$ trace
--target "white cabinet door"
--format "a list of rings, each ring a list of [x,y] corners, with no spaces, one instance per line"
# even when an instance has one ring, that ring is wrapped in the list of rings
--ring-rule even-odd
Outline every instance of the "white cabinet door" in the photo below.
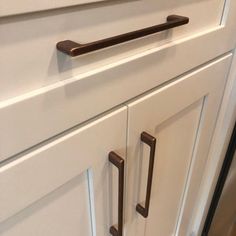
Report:
[[[26,155],[0,167],[0,235],[7,236],[88,236],[94,235],[101,236],[109,235],[110,226],[117,224],[118,173],[116,168],[108,161],[108,155],[112,150],[125,159],[127,113],[126,108],[121,108],[105,116],[74,130],[63,136],[58,138],[51,142],[42,146]]]
[[[224,87],[231,58],[231,53],[187,75],[128,104],[128,123],[127,184],[128,193],[127,198],[127,236],[168,236],[175,235],[177,228],[182,231],[178,236],[188,235],[184,231],[193,210],[198,189],[203,171],[214,126]],[[151,187],[151,194],[149,212],[147,219],[136,211],[136,207],[138,203],[145,207],[147,184],[147,179],[151,169],[149,168],[150,160],[150,148],[140,139],[142,132],[146,132],[156,139],[156,148],[154,159],[153,181]],[[181,227],[178,227],[178,219],[180,215],[180,219]]]

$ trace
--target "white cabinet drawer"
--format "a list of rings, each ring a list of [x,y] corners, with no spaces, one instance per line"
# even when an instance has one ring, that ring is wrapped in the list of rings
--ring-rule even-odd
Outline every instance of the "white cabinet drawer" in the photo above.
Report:
[[[69,79],[84,73],[138,54],[145,51],[155,48],[160,51],[160,57],[155,63],[166,63],[166,59],[172,58],[171,64],[178,66],[191,58],[192,65],[196,66],[230,50],[235,41],[233,27],[235,20],[235,1],[231,1],[230,5],[224,8],[224,0],[213,0],[173,1],[157,0],[139,1],[115,1],[109,0],[98,3],[74,8],[66,8],[53,11],[46,11],[1,18],[0,29],[0,49],[1,53],[0,62],[0,69],[1,73],[0,84],[1,89],[0,101],[8,99],[63,80]],[[167,22],[166,17],[173,14],[189,17],[189,24],[170,30],[125,43],[73,59],[57,51],[56,47],[57,41],[70,40],[80,43],[88,43]],[[52,1],[46,1],[49,5]],[[6,3],[6,7],[12,4]],[[28,4],[36,7],[38,5]],[[178,39],[182,39],[181,43]]]
[[[118,177],[116,168],[109,164],[108,155],[112,150],[125,159],[126,142],[127,108],[121,108],[106,115],[63,136],[0,168],[0,235],[5,236],[17,236],[22,235],[27,236],[38,235],[56,236],[58,235],[63,236],[68,235],[75,236],[79,235],[90,236],[96,231],[99,236],[108,234],[110,226],[117,223],[117,215]]]

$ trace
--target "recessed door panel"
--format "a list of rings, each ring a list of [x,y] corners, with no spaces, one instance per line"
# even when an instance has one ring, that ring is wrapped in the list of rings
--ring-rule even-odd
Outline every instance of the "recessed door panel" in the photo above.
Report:
[[[32,235],[37,236],[47,235],[48,236],[66,236],[64,235],[76,236],[81,235],[92,236],[92,231],[90,221],[90,209],[89,194],[87,174],[88,173],[84,172],[67,183],[52,192],[36,202],[27,207],[14,216],[6,220],[0,224],[0,235],[7,236],[17,236],[21,235],[28,236]],[[17,196],[15,196],[15,201],[17,201]],[[26,191],[25,195],[27,195]]]
[[[119,177],[120,173],[114,165],[109,161],[109,153],[114,151],[125,163],[127,113],[127,109],[123,107],[94,120],[67,133],[30,151],[26,154],[0,167],[0,235],[7,236],[17,236],[21,235],[28,236],[63,236],[67,235],[72,236],[79,236],[77,235],[90,236],[95,235],[100,236],[109,235],[110,227],[117,224],[119,217],[118,207],[123,207],[124,210],[123,204],[117,205],[118,201],[124,197],[119,198],[120,184],[124,192],[124,181],[121,183]]]

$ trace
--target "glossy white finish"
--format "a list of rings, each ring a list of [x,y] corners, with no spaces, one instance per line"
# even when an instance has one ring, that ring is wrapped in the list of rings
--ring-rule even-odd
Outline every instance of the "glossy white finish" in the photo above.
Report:
[[[190,25],[173,31],[173,36],[181,35],[182,39],[173,41],[173,37],[156,42],[157,38],[163,36],[158,35],[99,52],[73,59],[56,52],[55,47],[56,42],[65,38],[77,39],[83,36],[86,42],[92,37],[95,31],[88,27],[85,34],[78,30],[81,26],[75,25],[84,22],[88,12],[95,14],[102,24],[105,16],[103,8],[96,9],[96,15],[93,9],[86,9],[79,13],[80,21],[77,13],[68,10],[51,14],[41,13],[37,16],[22,16],[2,19],[0,27],[2,37],[0,64],[1,75],[0,84],[3,89],[1,93],[0,112],[0,160],[3,160],[88,119],[171,79],[233,48],[235,44],[235,33],[234,29],[236,2],[232,0],[231,5],[227,6],[221,25],[216,25],[194,34]],[[154,12],[151,18],[143,16],[140,11],[128,27],[126,20],[128,16],[119,18],[118,11],[114,12],[109,11],[117,20],[107,22],[107,25],[96,33],[96,37],[109,35],[111,29],[120,32],[128,31],[135,26],[139,28],[158,20]],[[182,37],[187,27],[189,31],[186,37]],[[13,56],[12,52],[16,55],[26,55],[23,57]],[[21,35],[15,30],[21,28]],[[122,14],[129,14],[125,10]],[[106,35],[100,35],[107,31]],[[164,16],[159,19],[164,20]],[[41,29],[39,38],[39,29]],[[121,7],[118,3],[117,7]]]
[[[127,193],[127,235],[151,236],[174,235],[176,230],[179,216],[180,216],[181,228],[182,232],[175,235],[189,235],[183,232],[187,224],[188,220],[192,215],[192,207],[196,202],[195,196],[198,192],[211,139],[217,114],[223,93],[229,67],[231,60],[231,53],[191,73],[172,83],[128,104],[129,110],[128,135],[127,172],[128,185],[131,189]],[[150,214],[147,221],[135,211],[136,204],[145,200],[146,181],[148,161],[148,151],[140,144],[140,135],[144,130],[157,138],[157,146],[156,159],[154,171],[153,190],[150,208]]]
[[[213,53],[213,58],[220,54],[216,53],[221,47],[225,48],[222,54],[231,48],[233,38],[229,36],[236,33],[230,31],[230,34],[225,34],[221,28],[228,28],[232,29],[231,22],[235,20],[233,13],[230,13],[230,21],[225,25],[221,20],[223,13],[224,0],[192,0],[191,2],[183,0],[177,3],[175,0],[167,1],[158,1],[154,0],[140,1],[114,1],[110,0],[99,4],[95,6],[93,4],[85,7],[63,9],[56,11],[51,11],[1,18],[0,29],[1,40],[0,49],[1,53],[0,64],[1,75],[0,86],[5,89],[0,95],[0,100],[12,98],[59,81],[67,79],[93,69],[116,62],[120,60],[144,51],[154,48],[161,50],[160,46],[166,45],[166,48],[158,61],[162,62],[164,58],[171,57],[175,54],[175,40],[180,38],[186,41],[203,36],[207,37],[206,41],[203,37],[200,45],[194,39],[191,43],[191,51],[193,43],[198,49],[197,54],[192,50],[192,55],[197,55],[200,64],[207,60],[199,51],[203,45],[211,43],[212,49],[209,48],[209,54]],[[169,14],[181,14],[190,17],[190,23],[173,30],[142,39],[127,43],[71,60],[68,56],[57,52],[56,47],[56,42],[66,39],[70,39],[82,43],[90,42],[139,29],[164,22]],[[224,44],[220,43],[215,37],[213,41],[210,35],[216,30],[221,32],[217,35]],[[184,56],[180,54],[177,59],[180,63],[184,63]],[[173,57],[172,64],[177,62]],[[174,44],[167,45],[165,44],[174,42]],[[235,7],[232,1],[232,9]],[[192,66],[197,66],[196,62]],[[203,49],[202,54],[205,54]]]
[[[44,235],[51,236],[66,236],[64,235],[76,236],[81,235],[92,236],[91,223],[90,217],[89,194],[86,172],[83,173],[56,189],[52,192],[20,212],[16,215],[12,217],[0,224],[0,235],[5,236],[18,236],[22,235],[27,236],[40,236]],[[14,195],[15,201],[18,201],[18,195]],[[23,194],[27,197],[28,191]],[[33,175],[29,178],[33,180]],[[50,177],[48,175],[48,181],[50,181]],[[7,206],[9,206],[7,202]]]
[[[236,93],[236,56],[234,51],[234,57],[229,75],[229,77],[225,91],[224,96],[219,114],[217,123],[212,141],[211,147],[208,158],[207,164],[205,170],[203,181],[201,185],[201,189],[198,198],[198,204],[195,212],[188,230],[190,232],[194,232],[195,235],[200,235],[202,231],[211,201],[215,188],[215,187],[228,146],[231,135],[236,119],[236,99],[235,101]]]
[[[0,3],[1,8],[0,9],[0,17],[5,16],[7,16],[16,14],[20,14],[44,10],[55,9],[65,7],[91,3],[96,2],[105,1],[107,0],[56,0],[58,1],[52,0],[43,0],[39,1],[35,0],[23,0],[19,1],[9,0],[1,0]]]
[[[183,206],[177,230],[177,235],[183,235],[194,234],[193,230],[190,226],[193,218],[195,214],[195,209],[197,212],[200,203],[198,198],[198,194],[201,194],[201,187],[202,183],[205,179],[204,177],[204,173],[208,172],[207,165],[207,161],[212,140],[213,132],[215,130],[216,122],[218,116],[219,110],[221,104],[226,82],[228,77],[229,69],[230,64],[231,66],[231,61],[225,61],[226,65],[228,62],[228,67],[222,68],[221,67],[225,63],[218,64],[218,68],[216,66],[212,75],[210,75],[212,81],[214,85],[207,84],[209,91],[205,101],[202,118],[199,125],[199,131],[196,142],[196,146],[193,155],[193,162],[192,166],[190,170],[190,177],[187,184],[187,189],[183,204]],[[224,77],[224,84],[217,84],[217,81],[221,82]]]
[[[214,184],[213,179],[217,174],[220,163],[220,156],[217,163],[213,165],[215,149],[212,148],[207,162],[208,153],[232,56],[230,52],[236,46],[236,0],[149,0],[125,1],[75,0],[43,1],[23,0],[18,2],[11,0],[0,0],[0,88],[0,236],[66,236],[104,236],[109,234],[109,227],[117,222],[117,169],[108,163],[108,153],[113,150],[126,159],[127,154],[125,213],[125,236],[181,236],[198,235],[202,226],[201,220],[207,208],[206,198],[210,198],[209,183]],[[69,39],[83,43],[89,42],[143,28],[164,22],[169,14],[178,14],[190,17],[190,24],[181,27],[86,55],[72,59],[56,50],[55,46],[58,41]],[[157,147],[152,198],[149,218],[145,220],[135,212],[136,203],[144,201],[148,163],[148,148],[140,143],[139,137],[143,130],[157,137]],[[226,106],[224,101],[219,124],[212,145],[219,145],[219,151],[223,144],[216,138],[220,128],[229,128],[229,118],[223,119],[222,112],[226,111]],[[115,111],[99,115],[115,107]]]
[[[36,224],[37,226],[35,235],[84,235],[88,236],[97,233],[96,235],[101,236],[106,235],[111,225],[117,223],[117,170],[108,162],[108,155],[110,151],[115,151],[125,159],[127,114],[126,108],[120,108],[59,138],[0,168],[0,187],[1,191],[0,198],[0,234],[5,236],[17,236],[22,235],[31,236]],[[49,225],[43,226],[47,220]],[[68,203],[68,209],[65,208]],[[113,175],[113,183],[111,180]]]

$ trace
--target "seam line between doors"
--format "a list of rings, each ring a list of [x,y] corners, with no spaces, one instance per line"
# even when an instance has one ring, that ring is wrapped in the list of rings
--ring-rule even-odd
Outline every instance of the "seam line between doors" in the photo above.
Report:
[[[95,208],[94,210],[95,205],[94,198],[94,192],[92,180],[92,171],[93,170],[89,169],[87,171],[87,178],[88,190],[89,200],[90,216],[90,220],[91,230],[92,236],[96,236],[97,235],[96,230],[96,225]]]

